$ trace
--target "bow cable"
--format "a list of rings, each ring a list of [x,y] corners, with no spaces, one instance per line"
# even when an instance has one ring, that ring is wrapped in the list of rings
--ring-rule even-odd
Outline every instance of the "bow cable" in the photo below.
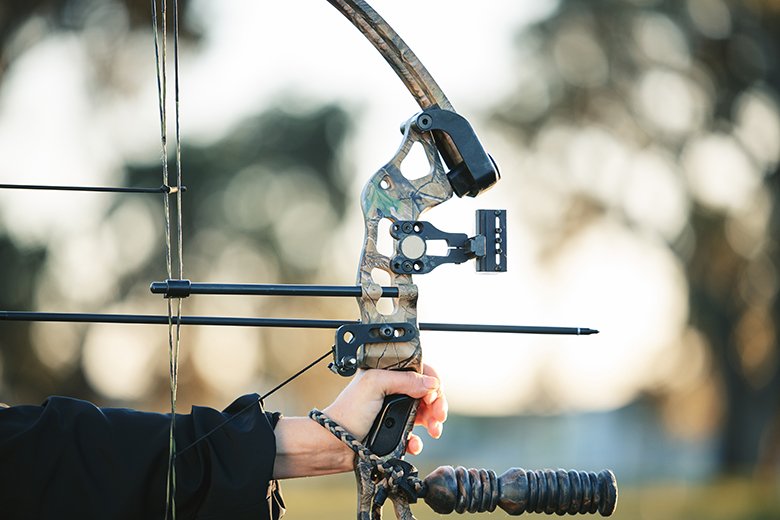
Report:
[[[178,378],[179,351],[181,335],[181,298],[176,298],[174,320],[174,305],[169,297],[167,304],[171,419],[169,433],[169,451],[166,487],[165,519],[169,517],[175,520],[176,514],[175,500],[176,488],[176,473],[175,469],[176,455],[175,425]],[[164,186],[168,185],[169,173],[167,135],[167,0],[163,0],[158,9],[157,0],[151,0],[152,17],[154,36],[154,45],[160,125],[162,180]],[[173,0],[174,85],[175,108],[176,186],[182,186],[179,89],[178,8],[178,0]],[[173,262],[172,229],[171,208],[167,193],[164,199],[166,266],[167,273],[170,278],[174,277]],[[176,217],[175,221],[177,248],[177,273],[179,279],[183,276],[182,190],[176,190]],[[158,23],[158,11],[162,19]]]
[[[223,421],[184,448],[178,451],[178,454],[183,453],[207,438],[245,412],[255,407],[259,403],[262,407],[264,400],[281,388],[300,376],[304,373],[318,364],[323,360],[333,354],[335,347],[331,347],[329,350],[303,368],[298,370],[297,372],[278,384],[255,401],[251,402],[240,410]]]

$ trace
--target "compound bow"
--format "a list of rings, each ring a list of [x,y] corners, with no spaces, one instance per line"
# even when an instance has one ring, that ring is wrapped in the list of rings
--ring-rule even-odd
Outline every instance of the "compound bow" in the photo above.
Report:
[[[229,293],[254,290],[254,294],[349,295],[357,296],[361,321],[338,326],[333,353],[332,371],[350,377],[359,369],[422,370],[422,356],[417,319],[417,288],[411,274],[426,274],[442,263],[461,263],[475,258],[478,271],[506,271],[506,215],[504,210],[478,210],[476,235],[470,238],[461,233],[446,233],[419,219],[421,213],[457,195],[474,197],[493,186],[500,177],[494,160],[486,153],[468,121],[456,113],[439,86],[398,34],[365,2],[358,0],[328,0],[372,43],[403,82],[423,111],[402,125],[403,139],[397,153],[366,182],[361,197],[365,234],[355,288],[329,288],[280,286],[270,289],[199,284],[196,291]],[[573,471],[528,471],[513,468],[498,478],[493,471],[446,467],[439,468],[422,481],[413,466],[402,460],[413,424],[418,402],[407,396],[389,396],[363,444],[315,409],[310,415],[357,451],[355,471],[358,489],[358,519],[381,519],[382,505],[390,497],[399,520],[414,519],[409,504],[422,497],[438,513],[494,511],[498,507],[515,516],[524,512],[612,514],[616,505],[617,489],[614,475],[608,470],[597,474]],[[415,143],[420,143],[428,160],[429,174],[413,180],[404,176],[400,166]],[[179,297],[193,293],[193,285],[187,281],[172,280],[152,285],[152,291]],[[392,258],[377,251],[381,220],[389,219],[394,252]],[[446,256],[428,255],[427,241],[446,240],[449,249]],[[594,333],[593,329],[548,330],[526,328],[523,332]],[[390,276],[390,287],[380,287],[375,278],[376,269]],[[394,298],[393,310],[380,312],[378,303],[382,297]],[[477,330],[467,325],[460,330]]]
[[[446,262],[460,263],[474,257],[479,271],[506,271],[506,218],[504,210],[478,210],[476,237],[442,232],[429,223],[418,220],[422,212],[450,199],[453,194],[473,197],[490,188],[500,177],[494,161],[485,151],[468,122],[456,113],[441,89],[407,45],[368,4],[360,0],[329,0],[377,49],[401,79],[423,111],[403,124],[404,137],[396,155],[369,179],[363,190],[361,202],[365,225],[365,237],[358,271],[360,324],[340,327],[337,332],[333,368],[342,375],[351,375],[358,368],[422,370],[422,355],[416,319],[417,289],[411,274],[423,274]],[[424,480],[417,479],[415,468],[402,460],[418,403],[407,396],[389,396],[362,448],[357,450],[358,519],[380,518],[383,501],[390,496],[398,519],[414,519],[408,504],[422,497],[438,513],[492,511],[498,506],[513,515],[529,511],[564,514],[598,512],[606,516],[613,512],[618,494],[614,475],[607,470],[598,475],[572,471],[527,472],[521,469],[509,470],[498,479],[493,471],[440,468]],[[430,167],[429,175],[409,181],[401,172],[401,164],[415,143],[421,143]],[[382,313],[376,307],[382,291],[371,275],[377,269],[387,272],[398,292],[392,312]],[[379,221],[388,218],[395,251],[392,259],[377,251]],[[450,248],[447,256],[427,255],[426,241],[444,239]],[[315,410],[310,415],[338,435],[340,430]],[[442,157],[449,170],[445,171],[438,157]],[[356,441],[340,434],[348,444]]]
[[[331,370],[346,377],[361,369],[422,370],[419,330],[447,330],[553,334],[591,334],[598,331],[582,328],[417,323],[417,290],[412,274],[426,274],[442,263],[461,263],[475,258],[478,271],[505,271],[507,250],[505,210],[478,210],[476,236],[444,232],[419,218],[423,212],[457,195],[474,197],[493,186],[500,177],[495,163],[484,149],[468,121],[456,113],[438,85],[402,39],[367,3],[361,0],[328,0],[370,41],[390,65],[423,110],[402,125],[403,139],[394,157],[367,181],[361,196],[365,235],[355,286],[323,286],[193,283],[180,277],[151,283],[151,292],[165,295],[169,302],[169,316],[0,312],[0,319],[17,320],[135,323],[234,325],[337,328]],[[611,471],[593,472],[556,470],[528,471],[514,467],[500,476],[489,470],[441,467],[422,480],[412,465],[403,460],[408,436],[413,426],[418,402],[407,396],[388,396],[366,440],[357,440],[316,409],[309,415],[355,449],[358,493],[358,520],[381,519],[383,503],[390,497],[399,520],[414,519],[409,504],[422,497],[437,513],[494,511],[498,506],[512,516],[528,512],[556,514],[599,513],[607,517],[616,509],[617,483]],[[170,302],[194,294],[235,294],[357,297],[361,321],[202,317],[173,315]],[[415,143],[422,145],[430,168],[427,176],[411,180],[401,174],[401,164]],[[394,254],[388,257],[377,250],[381,220],[389,219]],[[427,241],[444,240],[449,247],[446,256],[429,254]],[[169,490],[175,495],[175,445],[172,441]],[[172,415],[175,410],[176,357],[172,358]],[[381,287],[374,278],[376,270],[390,276],[390,286]],[[377,303],[383,298],[393,299],[393,310],[381,313]],[[179,176],[178,189],[160,189],[167,194],[177,193],[179,211],[182,188]]]

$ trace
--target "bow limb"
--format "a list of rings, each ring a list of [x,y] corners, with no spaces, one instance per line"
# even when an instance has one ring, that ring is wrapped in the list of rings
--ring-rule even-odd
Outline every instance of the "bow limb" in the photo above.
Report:
[[[396,73],[422,109],[426,109],[435,106],[448,110],[453,110],[452,106],[436,82],[417,57],[398,34],[394,30],[372,7],[362,0],[327,0],[341,13],[372,43]]]
[[[327,0],[365,36],[384,58],[423,110],[434,107],[454,112],[452,105],[434,79],[415,54],[395,31],[372,7],[362,0]],[[434,134],[438,149],[450,169],[462,161],[462,157],[449,135],[435,130]]]

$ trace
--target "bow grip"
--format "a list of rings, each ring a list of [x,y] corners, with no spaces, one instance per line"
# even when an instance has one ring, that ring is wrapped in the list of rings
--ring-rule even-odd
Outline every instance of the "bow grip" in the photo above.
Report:
[[[364,442],[367,447],[375,454],[382,457],[390,454],[404,441],[403,437],[409,417],[412,412],[416,399],[402,394],[392,394],[385,397],[382,407],[373,424]]]

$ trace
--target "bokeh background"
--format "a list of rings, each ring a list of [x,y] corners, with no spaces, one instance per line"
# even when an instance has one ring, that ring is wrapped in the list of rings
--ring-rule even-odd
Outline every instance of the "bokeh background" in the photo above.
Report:
[[[780,517],[780,388],[778,268],[780,260],[780,111],[780,2],[769,0],[574,0],[461,2],[396,0],[374,4],[422,59],[501,165],[502,182],[478,200],[453,201],[426,216],[443,230],[471,233],[476,207],[509,209],[509,273],[479,276],[470,265],[446,266],[419,278],[421,321],[583,326],[602,330],[596,337],[556,337],[423,333],[424,355],[440,371],[452,405],[444,436],[413,461],[424,473],[443,463],[491,467],[614,469],[622,486],[617,518],[771,519]],[[180,2],[182,168],[184,179],[184,275],[194,281],[353,284],[363,227],[357,200],[364,180],[392,156],[400,140],[397,126],[418,108],[372,47],[326,1],[286,2],[189,0]],[[143,0],[5,0],[0,6],[0,183],[159,186],[161,178],[158,109],[150,6]],[[165,279],[163,206],[161,196],[0,191],[0,310],[165,313],[165,302],[148,292],[149,281]],[[106,405],[165,411],[169,408],[166,327],[2,322],[0,326],[0,402],[39,403],[49,394],[71,395]],[[215,327],[183,328],[178,407],[200,404],[222,408],[243,392],[264,392],[330,347],[333,332]],[[183,314],[356,318],[354,301],[195,296],[184,302]],[[337,517],[353,511],[351,476],[285,482],[290,518]],[[268,399],[267,406],[295,416],[328,403],[344,383],[322,365]],[[173,135],[173,102],[167,106]]]

